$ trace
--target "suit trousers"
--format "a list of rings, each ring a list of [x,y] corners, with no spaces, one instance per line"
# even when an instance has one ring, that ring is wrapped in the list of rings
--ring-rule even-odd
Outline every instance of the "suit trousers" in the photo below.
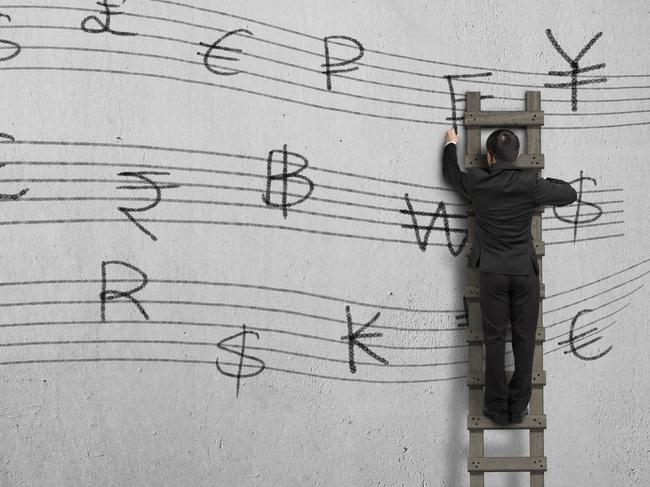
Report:
[[[498,410],[503,407],[510,407],[511,411],[519,412],[524,410],[529,402],[532,390],[531,383],[536,330],[538,319],[540,296],[540,283],[531,258],[528,276],[497,273],[480,271],[479,280],[479,291],[485,349],[485,371],[484,404],[489,410]],[[512,346],[514,358],[514,371],[510,382],[506,385],[505,366],[505,352],[507,323],[510,323],[512,332]]]

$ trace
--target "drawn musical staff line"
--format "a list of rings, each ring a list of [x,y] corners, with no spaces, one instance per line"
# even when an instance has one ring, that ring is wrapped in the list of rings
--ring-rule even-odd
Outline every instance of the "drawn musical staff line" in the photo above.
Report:
[[[7,360],[0,362],[0,366],[23,365],[53,363],[116,362],[149,362],[199,364],[205,364],[214,365],[214,361],[209,360],[187,359],[159,358],[141,357],[94,357],[90,358],[75,358],[39,359]],[[381,379],[362,379],[357,377],[337,376],[318,374],[290,369],[286,369],[267,366],[264,369],[291,374],[307,376],[318,378],[352,382],[396,384],[424,383],[458,379],[462,379],[466,380],[466,373],[459,376],[442,378],[424,379],[393,380]],[[545,351],[544,355],[557,351],[566,347],[561,347],[556,349]],[[226,365],[237,366],[240,364],[231,362]],[[611,314],[612,315],[624,309],[627,305]],[[468,361],[459,361],[458,364],[466,364]],[[514,364],[506,364],[506,366],[511,366]]]
[[[127,339],[91,339],[87,340],[47,340],[16,342],[0,342],[0,348],[17,348],[30,346],[72,345],[111,344],[135,344],[196,346],[212,348],[217,347],[220,342],[181,340]],[[251,350],[274,353],[296,357],[313,359],[318,361],[348,364],[348,360],[281,349],[251,345],[247,345],[245,350]],[[453,365],[466,363],[466,361],[436,362],[428,363],[392,363],[387,364],[375,362],[355,360],[356,365],[401,368],[424,368]],[[227,347],[237,349],[232,344]],[[252,328],[247,327],[248,332],[252,330]],[[375,348],[377,347],[374,343],[371,347]]]
[[[650,258],[648,258],[631,265],[620,270],[604,276],[600,278],[566,290],[558,292],[554,294],[545,294],[545,300],[551,299],[561,295],[567,294],[596,284],[612,278],[613,277],[628,271],[646,263],[650,261]]]
[[[156,284],[164,284],[251,289],[310,297],[341,303],[352,304],[363,307],[402,312],[452,314],[461,310],[408,308],[363,302],[293,289],[220,281],[207,281],[159,279],[146,278],[147,285]],[[308,313],[286,308],[272,308],[233,303],[180,300],[143,300],[138,301],[139,307],[143,304],[161,304],[229,307],[284,314],[311,318],[332,323],[347,324],[346,320],[330,316]],[[88,284],[104,284],[106,278],[100,279],[57,279],[33,281],[17,281],[0,283],[2,288],[30,286],[83,284],[85,290]],[[649,269],[640,275],[616,284],[604,290],[576,300],[563,306],[543,311],[543,315],[557,312],[614,291],[649,274]],[[47,301],[0,303],[0,307],[14,307],[46,305],[91,304],[104,303],[100,300],[49,300]],[[419,328],[387,327],[380,325],[373,325],[377,328],[392,329],[403,332],[460,331],[457,327],[441,328]],[[599,283],[646,263],[650,258],[584,285],[585,287]],[[594,310],[604,307],[632,294],[644,286],[642,284],[628,293],[598,306]],[[110,280],[111,284],[124,283],[142,283],[141,279],[114,278]],[[37,323],[2,324],[0,327],[39,325],[52,322],[36,322]],[[557,326],[571,319],[570,318],[547,325],[546,328]],[[168,323],[192,323],[205,326],[218,326],[212,323],[178,322]],[[576,291],[571,289],[555,295],[555,297]],[[255,326],[250,326],[251,329],[268,331]],[[123,303],[115,302],[114,304],[133,304],[130,300]],[[59,324],[75,323],[64,321]],[[103,323],[104,321],[82,323]],[[228,326],[221,323],[219,326]]]
[[[77,183],[91,183],[104,184],[119,183],[123,180],[108,178],[34,178],[25,177],[21,178],[0,178],[1,183],[51,183],[55,182],[76,184]],[[319,188],[378,198],[392,199],[404,201],[404,196],[353,189],[353,188],[321,184]],[[175,181],[172,183],[185,187],[217,189],[228,189],[259,192],[260,188],[209,184],[211,183],[199,183]],[[244,176],[253,178],[266,179],[263,175],[252,173],[213,170],[210,172],[233,176]],[[413,198],[409,197],[409,201],[439,206],[442,200],[431,200],[420,198]],[[594,204],[603,205],[624,203],[624,200],[604,200],[592,202]],[[407,210],[400,208],[374,206],[367,207],[390,211],[396,211],[402,213]],[[312,197],[310,201],[320,201],[341,203],[356,203],[347,201],[327,199]],[[299,197],[298,193],[271,190],[269,193]],[[434,212],[420,211],[414,211],[413,214],[421,216],[434,216]],[[466,219],[466,214],[449,213],[448,218]],[[582,213],[582,216],[607,214],[603,210],[596,213]],[[445,203],[445,206],[465,206],[464,203]],[[574,229],[576,223],[572,220],[564,227]],[[606,192],[622,191],[621,187],[600,191]],[[558,221],[557,216],[548,216],[543,218]],[[129,163],[117,164],[118,167],[129,167]],[[587,226],[586,223],[578,222],[580,227]],[[11,161],[4,163],[10,165]],[[581,194],[588,193],[584,190]],[[130,199],[125,196],[125,200]]]
[[[149,325],[164,325],[180,327],[193,327],[239,329],[240,325],[232,323],[187,321],[183,320],[158,320],[150,319],[145,321],[123,320],[74,320],[0,323],[0,328],[13,328],[30,327],[41,328],[53,326],[60,326],[67,327],[81,325],[119,325],[142,326],[143,322]],[[284,335],[340,345],[340,339],[334,339],[310,334],[275,328],[248,325],[249,329],[264,333]],[[387,344],[373,344],[373,347],[392,350],[429,350],[466,349],[467,345],[463,340],[462,344],[423,346],[403,346]],[[437,332],[451,332],[460,330],[452,328],[431,328],[426,331]]]
[[[53,50],[115,54],[165,60],[198,66],[202,67],[203,63],[173,56],[114,49],[65,46],[24,45],[20,47],[25,50]],[[449,106],[444,106],[363,95],[339,90],[331,90],[330,93],[356,99],[374,101],[381,103],[400,105],[436,110],[449,111]],[[624,115],[650,112],[648,109],[631,110],[567,113],[545,111],[545,117],[564,117]],[[246,74],[250,76],[275,82],[304,88],[323,93],[328,93],[327,89],[312,85],[245,70],[238,70],[237,74]],[[247,53],[247,56],[272,62],[292,67],[300,67],[292,63],[284,62],[265,57]],[[600,100],[581,100],[581,102],[607,102],[648,100],[649,98],[634,98],[632,99]],[[559,103],[567,100],[554,100],[546,98],[545,102],[555,102]],[[428,94],[432,92],[438,93],[436,90],[420,89]],[[318,71],[305,68],[309,71],[318,72]],[[400,87],[397,85],[389,85],[385,86]],[[491,95],[490,98],[500,98]],[[382,86],[382,83],[375,83]],[[446,93],[441,90],[439,93]]]
[[[122,181],[108,178],[2,178],[0,182],[5,183],[50,183],[54,182],[75,184],[88,183],[118,183]],[[320,212],[295,208],[294,213],[353,221],[359,221],[376,225],[399,227],[412,227],[400,221],[381,220],[357,217],[328,212]],[[146,201],[142,198],[129,198],[90,196],[40,197],[21,198],[22,202],[53,201],[121,201],[125,200]],[[266,209],[265,205],[249,203],[220,201],[188,198],[166,198],[165,202],[175,202],[181,204],[205,204]],[[257,192],[259,188],[248,188],[244,187],[175,181],[165,183],[177,187],[228,189]],[[359,194],[396,199],[400,196],[358,190],[328,185],[320,185],[324,188],[346,191]],[[602,221],[598,223],[582,223],[579,228],[585,228],[624,223],[623,219],[609,222]],[[445,226],[431,227],[438,231],[461,233],[466,233],[466,228],[450,228],[446,222]],[[242,175],[260,178],[265,177],[252,173],[229,171],[219,171],[212,168],[211,172]],[[568,229],[575,229],[575,223],[568,222],[568,225],[545,228],[550,231],[562,231]],[[407,211],[402,208],[375,207],[401,215]],[[466,214],[445,213],[446,219],[466,219]],[[418,211],[411,211],[414,215],[435,217],[438,212]],[[597,201],[599,206],[622,203],[623,200]],[[441,201],[417,199],[412,200],[440,206]],[[338,200],[314,197],[313,201],[326,201],[332,203],[343,203]],[[622,213],[622,210],[600,211],[597,216],[609,214]],[[353,202],[345,202],[349,206],[358,206]],[[294,193],[287,193],[293,196],[302,196]],[[11,224],[5,221],[0,224]],[[190,223],[194,220],[186,220]],[[361,205],[367,207],[372,205]],[[587,216],[588,212],[582,215]],[[282,194],[277,192],[273,194]]]
[[[625,304],[625,305],[603,317],[596,319],[579,327],[575,328],[575,330],[579,330],[586,327],[590,326],[594,323],[604,320],[622,311],[629,306],[629,302]],[[549,342],[552,340],[569,335],[570,331],[568,331],[552,337],[547,337],[545,341]],[[544,355],[558,351],[562,350],[566,350],[568,347],[564,345],[544,352]],[[514,362],[505,364],[507,366],[514,366]],[[512,351],[507,351],[505,355],[512,355]],[[572,318],[565,320],[565,321],[571,323]],[[604,328],[609,328],[609,325],[606,327]]]
[[[172,5],[186,8],[191,10],[211,13],[259,25],[320,42],[323,42],[321,37],[280,26],[267,22],[261,21],[248,17],[233,14],[218,10],[205,8],[170,0],[150,0],[150,2]],[[406,55],[379,50],[366,48],[366,52],[423,63],[479,70],[485,70],[517,74],[524,74],[542,76],[547,76],[547,72],[538,72],[518,70],[511,70],[480,66],[452,63]],[[631,74],[629,75],[607,75],[610,77],[650,77],[650,74]],[[341,43],[342,47],[347,45]]]
[[[613,299],[603,304],[597,306],[592,309],[595,310],[602,308],[620,300],[636,292],[644,286],[643,284],[629,292],[623,295]],[[573,319],[573,315],[569,318],[554,322],[549,324],[550,325],[545,325],[545,329],[547,330],[556,326],[569,322]]]
[[[610,293],[615,290],[629,283],[639,279],[650,273],[650,271],[647,271],[639,275],[628,280],[622,282],[612,287],[606,289],[597,293],[562,306],[550,309],[546,308],[545,307],[544,314],[549,314],[555,312],[560,311],[592,299],[602,295]],[[615,273],[610,276],[611,278],[619,273]],[[545,301],[548,300],[548,297],[544,297]],[[603,280],[598,280],[596,282],[600,282]],[[558,295],[556,293],[553,297]]]
[[[111,53],[147,57],[154,59],[164,59],[181,63],[195,65],[203,65],[203,63],[173,56],[118,50],[81,47],[33,46],[27,46],[32,49],[40,49],[63,50]],[[328,93],[354,98],[423,108],[438,109],[448,111],[450,107],[367,96],[357,94],[339,90],[333,90]],[[432,93],[448,95],[446,91],[418,87],[407,85],[342,76],[357,82],[377,86],[395,88],[405,91],[424,93],[428,95]],[[329,92],[325,88],[248,71],[239,71],[251,76],[322,92]],[[299,69],[318,74],[320,71],[293,63],[250,53],[244,53],[249,57],[280,65]],[[544,115],[553,116],[613,115],[617,114],[640,113],[635,110],[616,112],[605,112],[559,113],[546,111]],[[650,98],[639,97],[613,99],[581,100],[581,103],[608,103],[649,100]],[[61,26],[39,25],[15,25],[10,27],[18,29],[51,29],[76,31],[76,28]],[[191,41],[171,37],[149,34],[138,34],[141,37],[193,45]],[[545,97],[545,102],[562,104],[570,103],[570,100]],[[494,99],[520,101],[524,98],[489,95]]]
[[[418,247],[418,242],[414,239],[410,240],[372,236],[363,234],[357,234],[319,230],[285,225],[267,224],[252,222],[217,220],[193,219],[149,218],[140,218],[139,222],[173,224],[230,226],[259,228],[292,231],[303,233],[381,242],[405,244]],[[121,218],[67,218],[63,219],[19,220],[0,221],[0,226],[15,225],[38,225],[71,224],[112,223],[126,224],[130,222]],[[617,233],[584,238],[559,241],[545,241],[545,245],[581,242],[611,238],[623,237],[625,233]],[[427,242],[427,246],[433,246],[449,248],[449,243]],[[443,227],[440,231],[446,231]]]
[[[120,12],[128,16],[150,20],[154,20],[192,26],[192,27],[205,29],[222,33],[227,33],[230,31],[200,24],[196,24],[176,19],[139,14],[127,12]],[[377,65],[365,64],[359,64],[366,67],[376,69],[390,71],[436,79],[444,78],[444,76],[434,75],[428,73],[414,72]],[[33,6],[22,6],[10,5],[5,8],[22,8],[45,9],[68,10],[83,12],[93,11],[89,9],[47,5]],[[288,45],[259,38],[255,38],[256,41],[285,48],[315,56],[322,57],[321,53],[298,48]],[[490,82],[479,82],[479,83],[523,87],[542,88],[546,86]],[[583,88],[586,89],[628,89],[645,88],[642,86],[633,86],[613,87],[609,86],[605,87]],[[612,77],[645,77],[650,75],[612,75]],[[358,80],[357,78],[351,77],[344,75],[339,75],[340,77]],[[470,67],[473,69],[486,69],[478,67]],[[444,64],[455,66],[451,62]],[[547,75],[547,73],[539,73],[539,75]],[[503,72],[508,70],[493,70]],[[322,42],[322,38],[318,38],[319,42]]]
[[[274,292],[312,298],[344,304],[352,304],[356,306],[392,311],[439,314],[456,313],[458,309],[445,309],[417,308],[394,306],[355,300],[324,294],[305,291],[301,289],[295,289],[237,282],[223,281],[190,280],[174,279],[160,279],[148,278],[148,284],[167,284],[214,287],[227,287]],[[50,284],[102,284],[102,279],[47,279],[45,280],[23,281],[8,281],[0,282],[0,287],[27,286]],[[141,281],[136,279],[112,278],[110,282],[121,283],[135,283]]]
[[[101,321],[81,322],[67,322],[62,322],[12,323],[0,325],[2,328],[20,326],[36,326],[66,324],[89,324],[102,325],[106,322]],[[323,359],[329,361],[330,357],[323,357],[319,355],[303,354],[292,350],[264,347],[256,347],[255,350],[265,351],[272,351],[275,353],[286,354],[296,356],[302,356],[319,360]],[[572,328],[569,333],[592,325],[597,322],[608,318],[621,311],[627,307],[629,303],[624,306],[603,317],[594,320],[576,328],[572,324]],[[638,263],[599,279],[586,284],[585,286],[589,286],[607,279],[609,279],[623,272],[625,272],[646,262],[650,259],[647,259]],[[603,308],[628,296],[634,293],[644,286],[641,285],[631,291],[608,302],[601,304],[589,311],[593,311]],[[14,345],[18,347],[31,344],[55,344],[59,342],[55,341],[41,340],[28,343],[26,342],[9,342],[5,345],[9,347]],[[625,284],[633,281],[642,276],[639,276],[622,283],[617,284],[608,291],[618,288]],[[110,343],[123,343],[130,340],[118,339],[113,340],[104,340],[101,342]],[[143,321],[136,322],[132,321],[114,321],[113,324],[129,323],[136,325],[144,323]],[[448,365],[460,363],[466,363],[463,361],[456,361],[447,363],[439,362],[435,363],[441,365]],[[214,323],[197,323],[195,325],[216,327]],[[433,364],[407,364],[410,366],[423,367],[430,366]],[[160,323],[174,324],[180,322],[169,322],[165,321],[161,322],[153,321],[152,323],[146,321],[147,324]],[[571,317],[551,326],[576,319]],[[137,282],[137,279],[119,279],[122,281]],[[465,348],[461,344],[456,347],[450,346],[444,348]],[[35,281],[26,281],[21,284],[35,284]],[[600,292],[591,296],[593,297],[601,296],[604,293]],[[572,304],[578,304],[584,302],[584,298]],[[97,282],[100,280],[73,280],[76,281],[92,281]],[[345,360],[333,359],[341,363],[346,363]],[[163,343],[172,343],[172,340],[164,340]],[[205,342],[200,342],[194,341],[188,343],[196,343],[205,344]],[[14,285],[17,283],[3,283],[6,285]],[[329,339],[330,344],[338,341]],[[557,336],[560,337],[566,335],[566,332]],[[238,327],[237,325],[228,325],[233,328]],[[565,292],[568,293],[575,291],[571,289]],[[642,275],[647,275],[650,271],[648,270]],[[446,331],[453,331],[455,328],[450,328]],[[381,348],[393,348],[385,345]],[[9,361],[4,364],[14,363],[14,361]],[[561,347],[554,350],[559,350],[567,347]],[[612,325],[604,327],[602,331]],[[88,343],[101,343],[92,341]],[[422,349],[425,347],[417,347],[417,349]],[[373,345],[373,347],[379,347],[379,345]],[[256,329],[255,327],[250,329]],[[291,332],[286,333],[293,334]]]
[[[99,340],[46,340],[27,342],[7,342],[0,344],[0,347],[4,347],[8,348],[15,347],[49,345],[95,344],[126,343],[185,345],[213,346],[217,343],[201,341],[169,340],[112,339]],[[250,346],[251,350],[265,351],[293,356],[298,356],[328,362],[347,363],[347,360],[302,353],[289,350],[265,347],[260,347]],[[438,362],[426,364],[414,364],[408,363],[391,365],[396,368],[430,367],[466,364],[468,360],[457,360],[459,361],[442,362]],[[585,328],[608,318],[625,309],[631,303],[627,303],[622,307],[604,316],[591,321],[581,326],[574,329],[574,331]],[[374,362],[357,362],[357,364],[370,365],[377,365],[381,367],[389,366],[386,364],[378,364]],[[567,348],[564,346],[545,352],[545,354]],[[552,338],[555,339],[564,336],[571,332],[566,332]],[[462,346],[454,347],[446,347],[449,348],[462,348],[464,353],[467,348]],[[1,365],[11,364],[15,362],[6,362]],[[600,330],[602,331],[611,326],[611,324]],[[130,322],[134,324],[142,324],[142,322]],[[506,355],[513,354],[509,350]],[[373,347],[379,348],[379,346],[373,344]],[[571,318],[564,321],[571,321]],[[95,324],[102,324],[100,321]],[[597,308],[603,307],[603,304]]]
[[[198,66],[204,66],[204,62],[194,61],[189,59],[166,55],[143,52],[114,49],[82,47],[73,46],[31,45],[23,45],[22,49],[43,50],[55,50],[120,54],[157,59],[161,59]],[[396,104],[402,104],[424,108],[438,109],[448,111],[450,107],[390,99],[371,97],[338,90],[330,90],[317,86],[284,79],[249,71],[238,70],[237,73],[245,73],[252,76],[301,87],[327,93],[334,93],[361,99],[365,99]],[[391,83],[387,83],[361,78],[350,78],[351,80],[363,83],[367,83],[379,86],[390,87],[429,94],[433,93],[448,95],[446,91]],[[321,74],[319,70],[293,63],[251,53],[241,53],[244,55],[253,58],[284,66],[298,69],[316,74]],[[545,115],[554,116],[604,115],[612,113],[606,112],[562,113],[546,112]],[[181,39],[156,35],[141,35],[145,38],[161,39],[174,42],[190,43]],[[622,101],[642,100],[647,98],[634,98],[632,99],[598,100],[585,100],[585,102]],[[646,88],[650,86],[637,86],[633,87],[607,87],[607,89],[641,89]],[[550,98],[545,98],[545,102],[563,103],[568,101]],[[471,78],[477,76],[476,74],[467,74],[465,75],[456,75],[459,81],[463,78]],[[12,28],[37,28],[41,26],[22,26],[17,25]],[[489,96],[496,99],[515,99],[507,97]],[[474,79],[475,83],[488,83],[496,84],[493,82],[481,82]],[[56,26],[42,26],[46,28],[59,28]],[[61,26],[61,29],[73,29]],[[336,75],[346,78],[348,76]],[[449,78],[446,74],[443,78]],[[635,110],[628,113],[636,113]]]
[[[245,93],[288,103],[324,110],[379,119],[430,125],[438,125],[449,126],[448,122],[384,115],[329,106],[318,103],[313,103],[249,89],[221,84],[212,82],[144,72],[112,69],[69,67],[37,66],[1,66],[0,71],[33,71],[56,72],[72,72],[130,76],[157,79],[220,88],[241,93]],[[637,126],[649,125],[650,121],[611,124],[580,126],[542,126],[541,130],[552,130],[556,129],[567,130],[580,130]]]
[[[101,344],[154,344],[208,347],[216,347],[219,343],[207,341],[147,339],[97,339],[87,340],[44,340],[13,342],[0,342],[0,348],[9,348],[29,346],[66,345]],[[399,368],[425,368],[463,364],[467,363],[467,360],[461,360],[425,363],[381,363],[374,361],[360,361],[355,359],[356,365]],[[320,361],[348,364],[348,360],[299,352],[291,350],[248,345],[245,349],[312,359]],[[373,348],[416,350],[434,350],[456,348],[465,353],[466,345],[458,345],[427,347],[404,347],[400,348],[372,343]],[[574,329],[579,330],[610,317],[626,308],[631,303],[627,303],[622,307],[603,317],[591,321]],[[565,332],[546,340],[551,341],[566,336],[570,332]],[[568,348],[563,346],[554,349],[554,351]],[[597,328],[593,328],[582,335],[584,336]],[[614,323],[599,330],[602,332]],[[260,330],[255,327],[247,327],[251,330]],[[558,343],[568,344],[569,340]],[[95,322],[100,325],[106,322]],[[574,339],[574,344],[580,336]],[[130,322],[136,324],[143,322]],[[337,343],[336,339],[330,341]],[[231,326],[236,329],[236,324]]]
[[[28,197],[20,199],[23,202],[39,202],[100,201],[118,202],[123,201],[141,201],[146,202],[151,200],[143,197],[120,197],[86,196],[71,196],[69,197]],[[374,224],[399,227],[414,228],[414,225],[407,225],[397,222],[356,217],[345,215],[304,210],[300,209],[294,209],[295,213],[354,221]],[[224,206],[247,207],[262,209],[266,209],[266,206],[262,204],[232,202],[212,200],[165,198],[165,202],[172,203]],[[465,233],[467,229],[461,228],[447,228],[443,226],[431,226],[432,230],[456,233]],[[624,223],[623,219],[615,221],[581,225],[581,228],[586,227],[620,224]],[[544,228],[545,231],[564,231],[571,227],[563,226],[564,227]],[[614,210],[609,212],[605,211],[597,215],[605,215],[610,214],[621,213],[625,210]],[[466,217],[453,215],[446,215],[450,218],[464,218]],[[430,215],[427,212],[413,212],[417,214],[423,214]],[[584,216],[593,215],[585,212]],[[230,189],[236,189],[236,187],[226,187]],[[394,211],[398,213],[401,211],[396,209]],[[251,190],[257,192],[257,188]],[[0,183],[5,181],[0,179]],[[612,203],[618,203],[618,201]]]
[[[168,17],[140,14],[129,12],[121,12],[124,16],[147,20],[159,21],[165,23],[171,23],[221,33],[227,33],[230,31],[209,25],[200,24]],[[357,61],[358,65],[367,68],[394,73],[398,73],[430,79],[444,79],[445,75],[438,75],[416,71],[407,70],[367,63]],[[320,58],[324,57],[321,51],[312,51],[256,36],[249,38],[253,41],[284,48]],[[47,5],[8,5],[3,8],[22,8],[86,12],[96,12],[92,9]],[[507,86],[542,89],[542,88],[563,89],[533,84],[523,84],[488,81],[470,81],[477,83],[502,86]],[[589,90],[636,89],[648,88],[650,86],[609,86],[607,87],[591,87],[582,89]],[[360,79],[349,75],[337,74],[338,77],[357,81]],[[486,68],[471,67],[471,69],[484,70]],[[323,42],[322,38],[318,37],[319,44]],[[540,73],[539,75],[548,76],[548,73]],[[342,60],[344,59],[332,57],[332,59]],[[462,79],[458,82],[470,82]],[[373,51],[366,48],[367,53]],[[349,47],[344,44],[340,44],[345,47]],[[502,72],[504,70],[493,70]],[[234,34],[242,36],[242,34]]]
[[[128,144],[103,142],[53,140],[18,140],[12,137],[10,140],[0,141],[0,145],[5,144],[19,145],[106,148],[128,149],[165,152],[216,157],[225,157],[243,161],[253,161],[267,165],[267,157],[251,155],[182,147],[162,146],[142,144]],[[253,175],[257,173],[244,173],[208,168],[202,168],[174,165],[167,165],[125,162],[117,163],[108,163],[92,161],[41,161],[8,160],[0,162],[2,164],[43,165],[62,165],[121,167],[135,167],[153,169],[162,169],[191,172],[200,172],[218,174],[230,174]],[[424,189],[454,192],[455,190],[446,186],[436,186],[395,179],[379,177],[365,174],[333,169],[310,164],[309,169],[313,171],[361,179],[365,181],[373,181]],[[583,194],[600,192],[623,191],[623,188],[611,188],[613,189],[583,190]],[[410,198],[414,201],[426,203],[437,204],[439,201]],[[299,163],[288,161],[287,166],[300,167]],[[396,199],[403,200],[403,193],[393,195]],[[341,186],[331,186],[331,189],[346,190]],[[466,207],[465,203],[460,203],[456,205]],[[261,176],[264,180],[267,176]],[[455,203],[449,203],[451,207]],[[380,195],[385,193],[376,193]]]
[[[232,158],[236,160],[258,164],[266,162],[264,158],[245,154],[232,154],[226,152],[134,144],[68,141],[26,140],[14,140],[8,143],[19,145],[105,148],[136,149]],[[177,169],[188,174],[201,172],[209,174],[249,177],[268,180],[268,176],[247,171],[224,170],[215,168],[187,167],[165,164],[114,164],[102,162],[78,161],[35,161],[16,161],[0,162],[6,167],[12,164],[28,166],[45,166],[68,167],[72,166],[115,167],[124,168],[121,166],[154,169]],[[389,207],[315,196],[311,196],[311,201],[352,207],[369,208],[393,213],[395,220],[386,219],[366,218],[337,213],[294,208],[295,213],[336,219],[342,221],[353,221],[367,223],[373,225],[398,228],[408,226],[402,217],[406,210],[402,207]],[[0,182],[7,183],[40,183],[85,184],[119,183],[123,181],[110,178],[3,178]],[[218,201],[204,198],[181,197],[165,199],[169,203],[241,207],[265,209],[264,205],[241,202]],[[121,201],[120,198],[113,198],[109,196],[99,196],[93,190],[93,196],[75,195],[70,196],[38,197],[22,198],[21,202],[35,203],[39,201]],[[375,191],[362,190],[351,187],[319,183],[319,190],[326,189],[375,198],[402,199],[401,195]],[[164,184],[179,187],[188,188],[225,189],[244,192],[258,192],[260,188],[218,184],[186,182],[175,179]],[[58,218],[20,221],[14,220],[1,221],[0,225],[38,224],[55,223],[93,223],[113,221],[105,218],[76,218],[65,220]],[[250,222],[233,222],[217,219],[184,220],[171,218],[172,219],[145,219],[140,221],[175,223],[191,223],[231,225],[246,225]],[[466,227],[454,228],[446,224],[435,226],[431,229],[447,234],[447,247],[449,248],[449,233],[466,234]],[[346,171],[338,171],[309,166],[317,171],[365,180],[367,176]],[[596,223],[581,223],[582,229],[608,226],[622,224],[624,220],[600,221]],[[435,200],[412,197],[408,200],[434,205],[439,209],[442,200]],[[549,227],[548,231],[563,231],[570,228],[575,232],[575,222],[571,221],[566,225]],[[370,177],[367,180],[375,180],[392,184],[409,185],[410,183],[400,180]],[[623,203],[622,199],[596,201],[599,207]],[[466,220],[467,216],[464,211],[460,213],[447,213],[447,219]],[[623,213],[622,210],[612,209],[597,213],[598,217]],[[418,210],[410,213],[419,216],[436,216],[435,212]],[[375,236],[339,231],[338,236],[350,235],[362,238]],[[398,243],[413,243],[408,240],[403,240],[382,235],[384,241],[398,241]],[[599,194],[622,191],[622,188],[598,189]],[[287,165],[303,169],[303,165],[286,160]],[[292,197],[301,198],[303,194],[286,192]],[[414,186],[429,189],[438,187],[418,184]],[[454,205],[465,208],[463,203],[449,203],[449,207]],[[127,201],[145,201],[137,198],[123,198]],[[271,194],[284,196],[284,192],[270,191]],[[607,235],[601,235],[596,238],[614,238]],[[48,210],[56,211],[56,207],[48,207]],[[613,237],[622,235],[612,232]],[[582,217],[587,217],[589,213],[584,213]],[[554,245],[554,240],[546,242]],[[311,228],[314,233],[320,230]],[[251,226],[257,225],[252,221]],[[442,243],[435,244],[443,247]]]

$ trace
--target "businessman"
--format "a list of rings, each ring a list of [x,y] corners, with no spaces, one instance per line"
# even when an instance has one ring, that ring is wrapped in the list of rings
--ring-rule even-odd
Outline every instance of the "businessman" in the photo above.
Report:
[[[532,390],[531,384],[535,338],[539,309],[540,292],[539,269],[532,240],[531,227],[533,210],[541,205],[564,206],[576,201],[577,194],[570,184],[559,179],[538,177],[534,170],[520,170],[514,163],[518,157],[520,144],[517,136],[511,130],[499,129],[490,134],[486,142],[488,168],[469,168],[465,173],[459,169],[457,159],[457,134],[453,128],[446,131],[446,142],[443,153],[443,177],[474,207],[476,214],[476,233],[469,259],[469,266],[479,269],[479,289],[485,349],[485,385],[483,399],[483,414],[500,424],[519,423],[529,411],[528,405]],[[506,383],[504,358],[505,350],[506,328],[508,321],[511,325],[514,371],[510,382]]]

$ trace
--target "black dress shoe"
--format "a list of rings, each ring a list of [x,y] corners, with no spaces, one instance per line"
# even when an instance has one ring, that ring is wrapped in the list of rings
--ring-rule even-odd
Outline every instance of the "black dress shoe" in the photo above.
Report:
[[[510,411],[510,423],[520,423],[523,421],[523,417],[529,414],[529,407],[528,406],[522,411],[518,412],[512,411]]]
[[[489,410],[484,404],[483,409],[483,414],[487,417],[493,420],[497,423],[501,425],[508,424],[509,419],[508,408],[504,407],[497,410]]]

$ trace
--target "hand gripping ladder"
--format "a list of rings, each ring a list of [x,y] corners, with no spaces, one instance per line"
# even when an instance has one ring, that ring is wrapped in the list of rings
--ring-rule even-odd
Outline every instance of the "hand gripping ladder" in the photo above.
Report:
[[[484,376],[483,334],[479,301],[479,270],[469,267],[469,281],[464,294],[468,309],[468,327],[465,334],[469,349],[469,360],[467,382],[469,390],[469,413],[467,419],[469,438],[468,470],[470,474],[470,487],[484,487],[484,472],[530,472],[530,487],[543,487],[547,462],[544,453],[544,431],[546,427],[546,417],[543,406],[543,389],[546,377],[543,368],[543,344],[545,336],[542,320],[542,306],[544,294],[544,284],[540,283],[540,307],[536,334],[532,380],[532,394],[530,402],[530,414],[524,417],[521,423],[501,425],[484,416],[482,411]],[[544,119],[539,91],[526,91],[525,111],[481,111],[480,92],[466,92],[466,109],[464,115],[464,125],[466,129],[467,148],[464,162],[466,167],[487,167],[486,155],[481,153],[481,127],[525,127],[527,139],[526,150],[521,152],[515,164],[523,169],[535,170],[539,176],[544,165],[544,158],[541,152],[541,128]],[[512,457],[484,457],[484,430],[528,429],[530,434],[530,456]],[[545,253],[542,238],[541,217],[544,207],[538,207],[533,214],[531,230],[542,281],[542,257]],[[467,208],[468,224],[468,243],[464,253],[469,257],[476,228],[476,214],[469,204]],[[508,327],[506,340],[512,342],[511,328]],[[506,377],[509,382],[512,370],[506,370]]]

